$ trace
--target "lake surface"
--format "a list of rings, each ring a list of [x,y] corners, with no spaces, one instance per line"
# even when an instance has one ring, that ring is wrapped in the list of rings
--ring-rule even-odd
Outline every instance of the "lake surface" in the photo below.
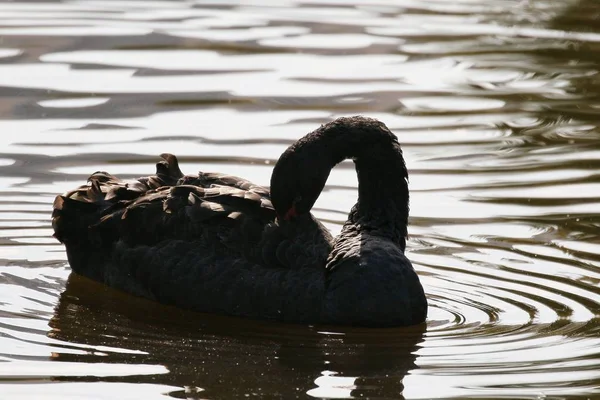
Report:
[[[489,0],[105,1],[0,1],[0,399],[96,399],[373,398],[584,399],[600,397],[600,3],[593,0]],[[276,324],[182,312],[134,298],[71,274],[63,247],[51,237],[50,215],[53,196],[84,182],[90,173],[102,169],[126,178],[152,174],[159,154],[167,151],[181,156],[183,172],[223,171],[267,185],[274,161],[292,141],[337,116],[362,114],[382,119],[399,137],[409,166],[411,199],[408,254],[420,276],[431,304],[426,327],[378,330]],[[356,197],[356,176],[348,162],[334,169],[314,212],[337,233]]]

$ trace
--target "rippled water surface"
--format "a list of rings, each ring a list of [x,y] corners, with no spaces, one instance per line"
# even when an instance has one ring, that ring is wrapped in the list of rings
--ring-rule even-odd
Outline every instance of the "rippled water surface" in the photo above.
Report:
[[[594,0],[485,0],[109,1],[0,2],[0,398],[112,399],[207,398],[510,398],[525,399],[600,398],[600,4]],[[53,196],[82,183],[91,172],[102,169],[127,178],[150,174],[160,152],[181,155],[184,172],[222,170],[267,185],[273,163],[290,142],[334,117],[359,113],[381,119],[400,137],[409,168],[412,195],[408,253],[422,279],[431,306],[427,325],[409,329],[370,330],[273,324],[182,312],[123,295],[70,273],[63,247],[51,237],[50,215]],[[356,197],[354,170],[343,165],[334,170],[314,211],[337,233]]]

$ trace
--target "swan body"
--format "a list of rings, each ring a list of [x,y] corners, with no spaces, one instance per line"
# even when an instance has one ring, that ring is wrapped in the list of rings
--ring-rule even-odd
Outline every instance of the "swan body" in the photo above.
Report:
[[[270,190],[234,176],[201,172],[197,175],[182,175],[175,155],[163,154],[155,175],[126,183],[103,171],[91,175],[87,184],[55,198],[52,219],[55,237],[66,246],[69,263],[75,272],[115,288],[162,303],[197,311],[298,323],[321,323],[380,327],[413,325],[424,321],[427,313],[427,302],[419,279],[405,254],[408,213],[408,175],[397,139],[384,124],[376,120],[357,116],[338,119],[322,126],[290,146],[281,156],[273,171]],[[334,165],[348,158],[354,159],[359,181],[359,197],[338,237],[334,239],[329,232],[310,212]]]

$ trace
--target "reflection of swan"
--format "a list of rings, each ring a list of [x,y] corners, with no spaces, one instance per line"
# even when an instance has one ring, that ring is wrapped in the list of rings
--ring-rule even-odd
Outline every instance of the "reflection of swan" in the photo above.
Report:
[[[199,394],[187,393],[188,398],[241,398],[244,394],[254,392],[265,398],[297,398],[309,391],[318,397],[350,390],[352,396],[400,398],[403,378],[409,370],[415,369],[415,352],[422,341],[425,324],[399,329],[330,328],[328,334],[307,326],[279,324],[196,313],[161,305],[139,298],[133,298],[72,273],[50,320],[50,336],[61,341],[88,345],[94,350],[79,355],[69,346],[55,350],[52,360],[84,363],[88,366],[81,376],[57,377],[56,380],[123,382],[152,384],[203,389]],[[143,375],[120,376],[117,368],[114,376],[103,378],[94,375],[94,363],[130,365],[133,374],[139,365],[161,365],[167,368],[168,373]],[[350,381],[348,388],[332,388],[343,380]],[[185,397],[182,388],[180,393],[172,393],[175,398]]]
[[[377,326],[400,326],[424,322],[427,306],[422,286],[408,259],[404,255],[408,210],[407,172],[398,139],[380,121],[359,117],[339,119],[323,126],[301,139],[285,151],[273,169],[270,191],[239,178],[218,174],[183,176],[173,155],[164,155],[165,161],[157,164],[157,175],[127,185],[103,171],[93,174],[88,184],[55,199],[53,221],[56,237],[66,245],[69,261],[74,271],[131,293],[187,309],[293,322],[312,322]],[[346,158],[354,158],[359,182],[359,196],[339,237],[334,240],[326,229],[309,214],[333,167]]]

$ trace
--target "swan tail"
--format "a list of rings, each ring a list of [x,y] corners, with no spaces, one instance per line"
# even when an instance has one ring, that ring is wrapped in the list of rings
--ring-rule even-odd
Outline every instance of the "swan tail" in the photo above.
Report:
[[[106,203],[103,201],[83,201],[69,197],[65,195],[60,195],[55,198],[53,205],[52,222],[52,226],[54,230],[54,237],[62,243],[67,244],[73,242],[81,242],[89,239],[89,229],[100,216],[102,214],[102,210],[106,208]]]

